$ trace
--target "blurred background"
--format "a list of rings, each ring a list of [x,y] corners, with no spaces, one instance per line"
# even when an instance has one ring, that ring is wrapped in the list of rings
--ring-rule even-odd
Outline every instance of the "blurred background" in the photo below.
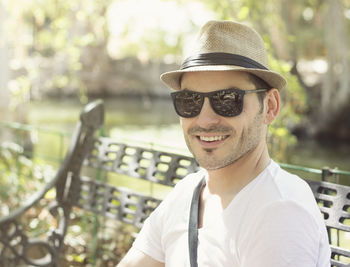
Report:
[[[279,119],[271,128],[271,155],[280,161],[317,167],[325,165],[346,169],[350,169],[350,119],[347,115],[350,111],[350,2],[345,0],[318,1],[314,0],[283,1],[223,0],[184,1],[178,0],[107,0],[103,1],[89,0],[30,0],[26,1],[2,0],[0,6],[0,56],[1,60],[0,85],[0,121],[25,124],[36,129],[21,137],[24,148],[37,152],[36,143],[42,142],[47,151],[41,151],[52,156],[65,150],[49,136],[39,138],[37,126],[56,131],[68,136],[76,122],[83,105],[96,98],[105,99],[107,109],[106,133],[119,138],[127,138],[144,142],[155,142],[168,146],[180,147],[186,150],[176,116],[169,98],[169,91],[158,79],[162,72],[177,68],[188,52],[198,30],[208,19],[224,19],[240,21],[253,26],[263,37],[269,52],[271,68],[283,74],[288,79],[288,86],[283,94],[283,108]],[[1,140],[13,140],[13,133],[6,135],[3,127]]]
[[[170,90],[160,82],[159,75],[165,71],[177,69],[190,50],[190,45],[202,25],[210,19],[225,19],[243,22],[253,27],[262,35],[269,53],[270,68],[286,76],[289,85],[282,93],[283,105],[278,120],[270,127],[269,142],[271,154],[276,161],[319,169],[326,166],[350,172],[350,1],[346,0],[214,0],[50,0],[0,0],[0,143],[0,196],[7,205],[0,205],[0,213],[5,214],[29,193],[52,176],[63,158],[72,133],[84,105],[98,98],[105,100],[106,114],[104,134],[122,141],[152,144],[183,153],[188,153],[169,95]],[[342,178],[341,183],[350,184],[349,178]],[[35,230],[39,222],[35,221],[31,227]],[[69,239],[73,246],[78,239]]]

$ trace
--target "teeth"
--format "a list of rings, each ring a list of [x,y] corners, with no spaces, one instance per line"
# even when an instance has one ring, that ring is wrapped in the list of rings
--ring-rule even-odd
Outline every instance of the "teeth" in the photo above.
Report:
[[[200,140],[210,142],[215,141],[219,141],[224,139],[226,137],[224,136],[212,136],[210,137],[200,136]]]

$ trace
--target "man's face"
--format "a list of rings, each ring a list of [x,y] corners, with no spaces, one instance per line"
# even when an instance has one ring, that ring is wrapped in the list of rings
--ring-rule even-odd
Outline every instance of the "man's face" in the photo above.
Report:
[[[215,113],[211,107],[208,98],[205,98],[203,106],[199,115],[193,118],[179,118],[184,132],[185,141],[188,147],[196,159],[200,166],[208,170],[212,170],[222,168],[234,162],[243,157],[256,148],[259,143],[265,142],[266,130],[266,126],[264,123],[264,112],[260,113],[260,105],[257,94],[246,94],[244,97],[244,104],[242,113],[234,117],[223,117]],[[222,89],[235,88],[243,90],[255,89],[253,84],[249,81],[248,74],[243,72],[236,72],[226,71],[224,72],[190,72],[183,75],[181,83],[181,90],[186,89],[201,92],[209,92]]]

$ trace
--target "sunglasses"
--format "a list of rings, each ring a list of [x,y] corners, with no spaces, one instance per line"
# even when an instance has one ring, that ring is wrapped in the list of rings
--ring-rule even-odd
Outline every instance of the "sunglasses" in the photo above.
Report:
[[[242,112],[243,108],[243,102],[245,94],[254,93],[258,93],[268,91],[268,89],[241,90],[239,89],[226,89],[205,93],[198,92],[192,91],[186,89],[171,93],[172,98],[176,113],[180,116],[186,118],[192,118],[197,116],[200,114],[204,101],[205,97],[208,97],[212,108],[215,112],[217,114],[224,117],[231,117],[238,116]]]

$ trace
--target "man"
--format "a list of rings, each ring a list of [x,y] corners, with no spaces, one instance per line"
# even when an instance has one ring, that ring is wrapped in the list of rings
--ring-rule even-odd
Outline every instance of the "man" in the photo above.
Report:
[[[303,180],[281,169],[269,156],[266,139],[268,125],[273,122],[279,112],[280,100],[279,92],[287,84],[282,76],[268,69],[267,56],[262,38],[252,29],[242,24],[226,21],[210,21],[201,29],[193,55],[185,60],[180,70],[164,73],[161,77],[162,81],[176,91],[172,95],[175,109],[179,116],[187,145],[197,161],[203,169],[197,173],[189,175],[177,184],[174,189],[148,219],[129,252],[121,262],[118,267],[179,266],[223,267],[330,267],[330,249],[323,219],[309,187]]]

